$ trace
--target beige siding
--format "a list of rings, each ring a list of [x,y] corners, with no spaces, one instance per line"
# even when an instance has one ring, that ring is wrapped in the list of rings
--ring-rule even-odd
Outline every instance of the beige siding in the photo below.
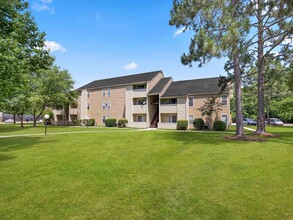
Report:
[[[103,125],[102,117],[106,115],[106,118],[110,117],[118,119],[126,117],[125,116],[125,88],[126,87],[123,86],[119,87],[114,87],[110,88],[110,95],[109,97],[107,91],[104,97],[102,94],[102,89],[99,89],[90,91],[90,96],[88,99],[88,103],[90,104],[90,108],[88,111],[88,117],[90,118],[94,118],[96,122],[97,125]],[[106,108],[107,109],[103,109],[103,102],[109,103],[110,101],[110,109]]]
[[[197,109],[204,105],[204,101],[208,98],[210,98],[215,95],[210,94],[212,95],[193,95],[194,99],[194,103],[193,107],[189,106],[189,104],[187,103],[189,107],[188,106],[189,111],[188,112],[187,118],[188,120],[188,115],[193,115],[194,119],[197,118],[203,118],[205,121],[205,119],[201,114],[201,112]],[[228,122],[229,126],[231,124],[230,109],[230,103],[229,96],[227,93],[228,98],[228,102],[227,106],[222,106],[220,107],[221,109],[218,113],[213,115],[213,121],[216,120],[221,120],[221,115],[226,114],[228,115]],[[221,95],[217,94],[216,95],[216,96],[221,103]]]

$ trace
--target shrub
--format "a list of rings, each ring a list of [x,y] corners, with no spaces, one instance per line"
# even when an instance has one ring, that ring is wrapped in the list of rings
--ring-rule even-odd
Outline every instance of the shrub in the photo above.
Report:
[[[188,121],[186,120],[178,120],[177,123],[177,130],[187,130],[188,125]]]
[[[201,118],[196,118],[195,120],[194,118],[193,125],[196,130],[203,130],[204,126],[204,120]]]
[[[215,121],[213,125],[213,129],[217,131],[223,131],[226,129],[226,125],[225,122],[221,121]]]
[[[77,119],[73,121],[74,125],[78,125],[77,126],[81,125],[81,122],[83,122],[79,119]]]
[[[87,126],[94,126],[95,124],[95,119],[89,119],[87,123]]]
[[[122,118],[118,120],[118,126],[119,128],[126,127],[126,125],[128,122],[128,120],[123,118]]]
[[[105,126],[108,127],[115,127],[116,125],[116,119],[114,118],[109,118],[105,120]]]

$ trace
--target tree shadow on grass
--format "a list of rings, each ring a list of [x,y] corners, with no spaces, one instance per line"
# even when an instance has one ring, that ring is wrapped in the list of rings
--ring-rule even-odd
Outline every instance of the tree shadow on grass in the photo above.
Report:
[[[12,159],[17,158],[14,156],[12,156],[4,154],[0,154],[0,162]]]
[[[7,124],[9,125],[3,124],[5,125],[0,125],[0,134],[4,133],[13,132],[24,131],[34,128],[32,125],[33,124],[24,125],[23,129],[22,126],[21,128],[19,124],[13,125],[15,124]]]
[[[29,149],[34,147],[40,144],[40,143],[44,143],[55,142],[54,140],[47,140],[42,137],[36,137],[30,136],[28,137],[22,137],[4,138],[0,139],[0,152],[10,152],[18,150]]]
[[[223,138],[228,135],[227,133],[213,132],[209,131],[205,132],[188,132],[190,131],[182,132],[173,132],[169,131],[171,132],[165,132],[160,135],[159,138],[164,139],[170,139],[174,140],[178,142],[182,142],[185,145],[199,143],[197,144],[216,145],[220,145],[227,140]]]

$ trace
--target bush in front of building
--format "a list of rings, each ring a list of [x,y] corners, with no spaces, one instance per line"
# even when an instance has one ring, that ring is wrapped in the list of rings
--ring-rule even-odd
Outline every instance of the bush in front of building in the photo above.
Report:
[[[116,121],[118,121],[114,118],[109,118],[105,120],[105,126],[108,127],[115,127],[116,125]]]
[[[87,123],[87,126],[94,126],[95,124],[95,119],[89,119]]]
[[[82,121],[79,119],[77,119],[73,121],[74,125],[78,126],[82,124]]]
[[[128,120],[124,118],[122,118],[118,120],[118,127],[121,128],[126,127],[126,125],[128,122]]]
[[[226,125],[225,122],[221,121],[215,121],[213,125],[213,129],[217,131],[223,131],[226,129]]]
[[[177,130],[187,130],[188,126],[188,121],[186,120],[178,120],[177,123]]]
[[[194,118],[193,125],[196,130],[203,130],[204,126],[204,120],[201,118],[196,118],[195,120]]]

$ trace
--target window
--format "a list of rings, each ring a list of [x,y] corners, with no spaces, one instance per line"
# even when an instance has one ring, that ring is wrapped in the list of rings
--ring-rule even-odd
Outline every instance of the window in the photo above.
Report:
[[[189,106],[193,106],[193,102],[194,98],[195,97],[191,96],[189,98]]]
[[[91,109],[90,108],[90,104],[88,102],[87,106],[87,110]]]
[[[105,96],[106,92],[106,90],[104,89],[102,89],[102,96]]]
[[[228,103],[228,99],[227,95],[222,95],[222,105],[227,105]]]
[[[102,109],[106,109],[107,105],[106,101],[105,103],[104,101],[102,104]]]
[[[107,102],[109,103],[105,103],[107,104],[107,108],[110,109],[111,103],[112,102]]]
[[[138,85],[133,85],[133,90],[145,90],[146,88],[146,84],[142,84]]]
[[[194,117],[192,116],[194,115],[189,115],[189,124],[193,124]]]
[[[133,99],[133,104],[136,105],[146,105],[146,98],[140,98],[136,99]]]
[[[176,123],[177,121],[177,116],[173,115],[170,115],[169,118],[169,123]]]
[[[90,93],[87,93],[87,98],[91,97],[90,96]]]
[[[104,114],[102,117],[102,122],[105,123],[106,117]]]
[[[177,104],[177,99],[161,99],[161,104]]]
[[[226,126],[228,123],[228,115],[222,115],[221,118],[222,121],[225,122]]]
[[[110,92],[111,94],[110,89],[111,88],[108,88],[107,91],[107,95],[110,96]]]
[[[139,115],[137,116],[138,122],[145,122],[146,121],[146,117],[143,115]]]

